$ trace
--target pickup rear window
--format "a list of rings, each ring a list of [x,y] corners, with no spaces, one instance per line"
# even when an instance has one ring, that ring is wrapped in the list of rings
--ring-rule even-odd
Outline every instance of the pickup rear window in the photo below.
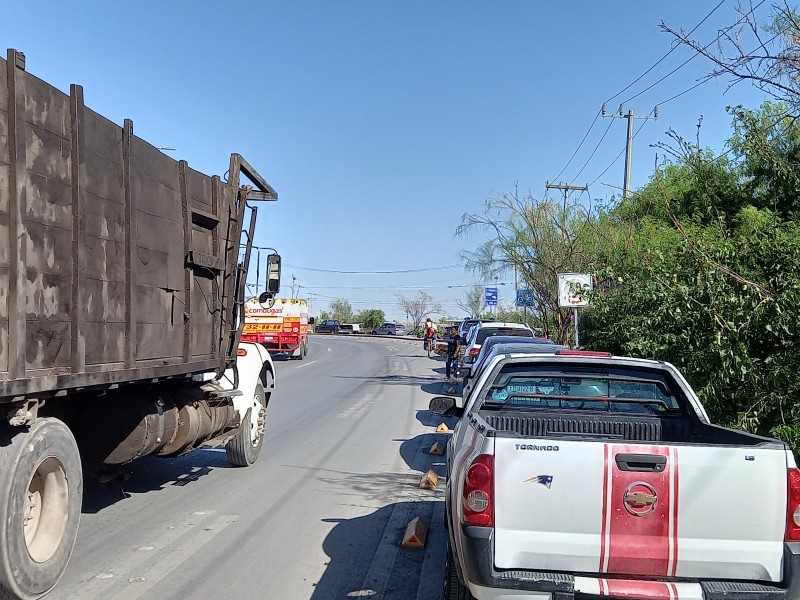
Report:
[[[518,328],[506,327],[504,328],[483,328],[479,330],[475,342],[477,344],[482,344],[488,337],[499,336],[531,337],[534,337],[532,331],[524,328]]]
[[[593,369],[584,372],[570,368],[569,372],[546,365],[506,365],[499,373],[486,392],[483,408],[543,409],[562,409],[588,411],[622,412],[644,414],[674,413],[679,411],[679,403],[664,379],[652,373],[632,370],[618,370],[599,372]]]

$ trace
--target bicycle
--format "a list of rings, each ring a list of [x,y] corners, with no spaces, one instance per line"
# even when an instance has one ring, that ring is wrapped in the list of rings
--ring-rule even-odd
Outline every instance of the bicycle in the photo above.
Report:
[[[427,350],[427,355],[430,359],[432,352],[434,352],[434,344],[435,338],[430,337],[426,336],[425,339],[425,346]]]

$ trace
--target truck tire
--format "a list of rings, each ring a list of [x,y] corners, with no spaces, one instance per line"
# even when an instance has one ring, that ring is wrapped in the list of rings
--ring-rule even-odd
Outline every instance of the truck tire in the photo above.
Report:
[[[266,414],[266,398],[264,389],[261,382],[257,382],[253,399],[253,404],[248,410],[237,433],[226,445],[226,454],[231,465],[237,467],[246,467],[252,465],[258,457],[263,443]]]
[[[72,432],[61,420],[43,417],[26,428],[3,429],[0,433],[0,583],[0,598],[27,600],[37,599],[51,590],[60,579],[67,565],[77,537],[82,503],[82,471],[80,454]]]
[[[446,600],[476,600],[466,586],[460,580],[449,543],[448,545],[446,556],[444,598]]]
[[[292,360],[303,360],[304,356],[305,356],[303,344],[301,343],[295,351],[294,350],[290,356],[291,361]]]

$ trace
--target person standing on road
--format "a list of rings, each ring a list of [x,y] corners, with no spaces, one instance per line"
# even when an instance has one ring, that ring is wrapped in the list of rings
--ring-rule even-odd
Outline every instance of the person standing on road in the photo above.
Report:
[[[447,343],[446,372],[445,376],[448,381],[452,383],[456,383],[457,359],[459,348],[462,338],[458,333],[458,328],[454,325],[450,331],[450,335]]]

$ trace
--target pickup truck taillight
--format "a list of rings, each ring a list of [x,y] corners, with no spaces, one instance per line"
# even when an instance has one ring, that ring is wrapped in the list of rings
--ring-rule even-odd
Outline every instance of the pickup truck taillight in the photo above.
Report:
[[[462,524],[467,525],[489,527],[494,527],[494,455],[483,454],[476,457],[467,471],[463,491],[463,505]]]
[[[785,541],[800,541],[800,471],[796,468],[788,469],[787,490],[788,501],[787,504],[787,523],[785,537]]]
[[[474,347],[470,349],[469,354],[470,357],[475,358],[477,357],[480,351],[480,347]]]

